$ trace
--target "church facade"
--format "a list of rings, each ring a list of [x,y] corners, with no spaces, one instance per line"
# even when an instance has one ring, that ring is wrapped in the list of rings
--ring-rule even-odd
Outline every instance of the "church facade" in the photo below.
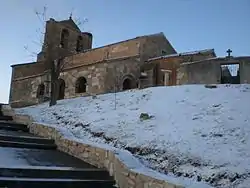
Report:
[[[197,65],[203,67],[204,62],[211,61],[218,61],[215,53],[213,49],[178,54],[163,33],[142,36],[97,48],[92,48],[92,43],[93,37],[91,33],[81,31],[70,17],[68,20],[58,21],[51,19],[46,22],[46,31],[44,39],[44,44],[41,51],[37,56],[37,62],[12,65],[12,73],[9,102],[12,107],[20,107],[32,105],[48,100],[50,96],[50,86],[51,80],[48,63],[46,60],[46,53],[47,43],[51,46],[55,46],[66,55],[63,59],[60,59],[64,65],[59,77],[59,88],[58,99],[101,94],[105,93],[122,91],[127,89],[140,88],[162,85],[174,85],[194,83],[217,83],[221,81],[216,78],[221,77],[221,73],[214,72],[213,65],[200,70],[193,68]],[[250,58],[246,57],[234,61],[230,58],[231,62],[240,62],[243,71],[241,81],[250,83],[250,80],[248,75],[250,66]],[[197,74],[202,74],[208,70],[217,76],[214,80],[210,80],[203,76],[197,76]],[[204,63],[206,64],[211,65],[211,63]]]

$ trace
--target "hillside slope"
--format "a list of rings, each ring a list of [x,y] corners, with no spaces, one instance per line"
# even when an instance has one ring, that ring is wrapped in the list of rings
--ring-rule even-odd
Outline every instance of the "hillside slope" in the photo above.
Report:
[[[96,97],[83,97],[59,101],[57,106],[52,107],[48,107],[48,103],[36,106],[18,109],[17,112],[31,115],[36,121],[63,127],[67,129],[79,138],[97,143],[105,143],[115,147],[128,150],[138,158],[145,165],[160,172],[178,177],[186,177],[198,181],[203,181],[215,187],[248,187],[250,176],[250,85],[218,85],[218,88],[210,89],[206,88],[202,85],[191,85],[187,86],[161,87],[155,87],[142,90],[134,90],[112,94],[100,95]]]

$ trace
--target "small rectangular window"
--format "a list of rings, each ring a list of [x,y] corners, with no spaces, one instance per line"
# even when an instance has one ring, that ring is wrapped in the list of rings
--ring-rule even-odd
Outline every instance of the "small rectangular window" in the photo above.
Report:
[[[165,81],[165,75],[166,74],[162,73],[162,82],[164,85]]]

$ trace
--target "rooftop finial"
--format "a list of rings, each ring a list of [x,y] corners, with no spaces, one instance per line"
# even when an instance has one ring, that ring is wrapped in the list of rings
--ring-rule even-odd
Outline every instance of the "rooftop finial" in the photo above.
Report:
[[[69,17],[70,21],[72,18],[72,14],[74,13],[71,12]]]
[[[230,49],[229,48],[226,52],[228,53],[228,57],[231,57],[232,50]]]

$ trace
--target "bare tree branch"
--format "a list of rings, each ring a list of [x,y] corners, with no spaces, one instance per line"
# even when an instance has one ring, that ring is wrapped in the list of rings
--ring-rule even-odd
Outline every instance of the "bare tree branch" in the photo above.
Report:
[[[30,51],[28,45],[25,45],[24,48],[30,55],[28,56],[35,57],[37,56],[37,53]]]

